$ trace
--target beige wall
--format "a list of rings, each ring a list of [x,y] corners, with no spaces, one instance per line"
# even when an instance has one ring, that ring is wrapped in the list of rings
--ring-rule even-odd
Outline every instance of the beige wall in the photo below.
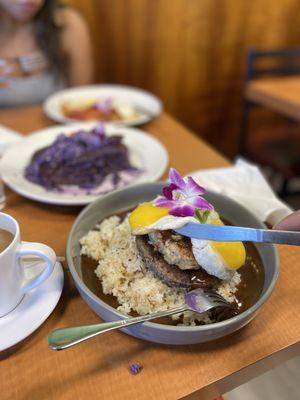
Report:
[[[235,155],[240,119],[240,103],[245,55],[248,47],[272,48],[282,46],[300,45],[300,0],[67,0],[66,3],[74,5],[80,9],[90,24],[95,47],[98,82],[117,82],[134,85],[150,90],[162,98],[167,110],[223,151],[228,155]]]

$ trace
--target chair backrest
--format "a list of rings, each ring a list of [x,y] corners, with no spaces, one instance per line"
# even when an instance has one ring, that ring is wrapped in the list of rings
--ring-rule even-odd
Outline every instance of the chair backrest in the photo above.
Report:
[[[287,75],[300,74],[300,47],[295,48],[286,48],[274,50],[260,50],[250,49],[247,54],[246,81],[248,81],[254,78],[270,75],[270,76],[277,75]],[[271,66],[259,65],[266,62],[264,61],[271,62]]]
[[[287,75],[300,74],[300,47],[294,48],[285,48],[273,50],[263,50],[249,49],[247,55],[246,74],[244,84],[246,87],[250,80],[265,76],[283,76]],[[239,140],[239,150],[240,154],[247,155],[247,144],[248,126],[249,112],[253,104],[252,102],[243,97],[243,110]]]

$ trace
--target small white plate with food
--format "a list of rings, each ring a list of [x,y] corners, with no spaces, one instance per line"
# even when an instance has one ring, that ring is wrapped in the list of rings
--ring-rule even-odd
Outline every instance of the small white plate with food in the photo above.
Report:
[[[106,84],[108,85],[92,85],[66,89],[58,92],[50,96],[44,103],[44,111],[49,118],[59,123],[96,122],[119,124],[130,126],[140,125],[148,122],[160,115],[162,111],[162,102],[153,94],[137,88],[120,85]]]
[[[24,197],[44,203],[60,205],[85,205],[107,193],[142,182],[152,182],[160,178],[166,169],[168,162],[168,153],[164,146],[156,139],[145,132],[134,128],[119,126],[105,126],[93,123],[83,123],[69,126],[56,126],[41,130],[34,133],[9,148],[4,154],[0,162],[1,175],[3,180],[10,188]]]

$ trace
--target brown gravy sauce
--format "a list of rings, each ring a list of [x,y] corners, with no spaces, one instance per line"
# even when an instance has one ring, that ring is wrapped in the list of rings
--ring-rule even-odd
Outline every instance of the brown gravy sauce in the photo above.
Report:
[[[237,301],[237,305],[240,313],[246,310],[256,303],[259,298],[264,286],[265,276],[263,264],[257,249],[252,243],[245,242],[246,256],[246,264],[237,271],[241,274],[241,281],[235,294]],[[98,297],[103,301],[114,308],[118,308],[119,304],[116,298],[112,295],[107,295],[103,293],[101,284],[98,278],[94,272],[97,266],[97,262],[89,257],[83,256],[81,258],[82,278],[87,287]],[[181,322],[180,320],[174,321],[169,317],[158,319],[155,322],[171,325],[176,325]],[[128,212],[128,211],[119,215],[123,218]],[[137,314],[133,312],[129,315],[136,316]],[[222,219],[227,225],[231,225],[228,223]]]

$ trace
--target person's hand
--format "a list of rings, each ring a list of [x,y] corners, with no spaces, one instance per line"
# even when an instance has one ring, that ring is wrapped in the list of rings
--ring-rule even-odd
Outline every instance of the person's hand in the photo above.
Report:
[[[291,214],[278,223],[272,228],[274,229],[281,230],[300,231],[300,210],[297,211]]]
[[[12,70],[10,66],[8,65],[6,61],[0,60],[0,88],[5,88],[9,86],[10,79],[10,75]]]

